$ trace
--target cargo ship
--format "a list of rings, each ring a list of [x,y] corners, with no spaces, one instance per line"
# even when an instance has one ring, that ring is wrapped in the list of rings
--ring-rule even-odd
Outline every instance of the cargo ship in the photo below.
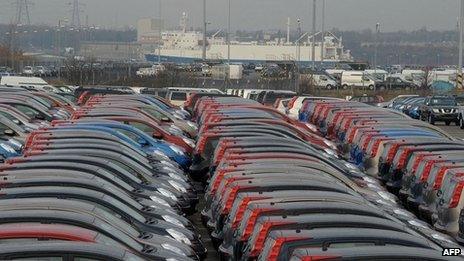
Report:
[[[315,42],[315,55],[313,59],[312,54],[312,37],[307,33],[296,42],[290,42],[290,30],[288,27],[287,38],[279,38],[263,42],[253,41],[246,42],[238,41],[231,41],[230,46],[230,59],[231,63],[247,63],[262,64],[268,61],[293,61],[303,64],[312,64],[314,61],[318,63],[323,62],[326,64],[337,63],[343,61],[352,61],[350,51],[345,51],[341,37],[337,37],[330,32],[326,32],[323,43],[321,41],[319,35],[319,42]],[[160,47],[145,55],[146,60],[152,62],[169,62],[182,64],[183,63],[192,63],[202,60],[203,48],[203,33],[198,31],[186,31],[187,25],[184,23],[181,30],[171,31],[164,31],[162,34]],[[228,61],[228,45],[225,37],[217,37],[219,32],[207,38],[206,51],[206,59],[211,60]]]

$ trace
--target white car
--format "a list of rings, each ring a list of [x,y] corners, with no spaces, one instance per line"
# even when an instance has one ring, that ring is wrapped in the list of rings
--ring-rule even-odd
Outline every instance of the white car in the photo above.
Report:
[[[33,76],[35,73],[35,71],[33,67],[31,66],[25,66],[23,69],[23,74],[29,76]]]
[[[300,110],[302,107],[305,101],[312,100],[341,100],[343,99],[328,97],[324,97],[304,96],[296,96],[290,100],[287,105],[287,110],[286,114],[291,118],[294,119],[298,119]]]
[[[290,99],[278,99],[276,102],[276,104],[274,106],[278,111],[284,114],[286,114],[287,110],[288,103],[292,100]]]

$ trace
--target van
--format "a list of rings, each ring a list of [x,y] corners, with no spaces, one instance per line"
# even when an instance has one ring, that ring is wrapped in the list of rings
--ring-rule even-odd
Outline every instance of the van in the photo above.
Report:
[[[372,77],[378,81],[385,81],[387,77],[390,74],[387,71],[379,69],[376,70],[372,69],[368,69],[370,70],[365,70],[365,72],[372,76]]]
[[[422,85],[426,75],[425,71],[421,70],[404,69],[401,73],[401,75],[403,75],[405,80],[413,82],[417,84],[418,82],[421,83],[417,85]]]
[[[375,88],[376,83],[372,76],[371,76],[363,71],[344,71],[342,74],[341,81],[341,85],[343,89],[347,89],[351,87],[360,88],[367,88],[371,90]]]
[[[183,106],[191,94],[196,93],[207,93],[220,94],[224,94],[223,92],[218,89],[195,88],[174,87],[167,87],[169,88],[164,88],[167,90],[166,97],[173,105],[179,106]]]
[[[454,86],[456,84],[457,72],[455,69],[447,69],[443,70],[437,69],[439,70],[434,70],[429,73],[427,82],[428,86],[432,86],[435,82],[442,81],[450,83]]]

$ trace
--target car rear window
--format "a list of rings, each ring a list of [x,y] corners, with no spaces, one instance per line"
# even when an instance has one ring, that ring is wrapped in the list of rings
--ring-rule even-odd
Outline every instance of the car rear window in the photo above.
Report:
[[[183,92],[172,92],[171,95],[171,100],[174,101],[186,101],[187,99],[187,93]]]

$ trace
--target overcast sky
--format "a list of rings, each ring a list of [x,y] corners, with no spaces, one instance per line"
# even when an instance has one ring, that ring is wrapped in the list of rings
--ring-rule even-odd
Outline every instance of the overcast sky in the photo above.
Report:
[[[458,0],[327,0],[327,28],[335,27],[344,30],[359,30],[369,28],[374,28],[377,22],[381,22],[383,31],[410,30],[426,27],[430,29],[446,30],[455,29],[459,10]],[[287,16],[292,19],[294,29],[296,19],[300,18],[306,30],[310,27],[311,13],[310,0],[232,0],[232,29],[286,29]],[[88,14],[89,23],[107,27],[117,27],[134,26],[138,18],[147,17],[153,17],[158,14],[158,0],[79,0],[83,5],[81,19],[83,25]],[[162,15],[170,27],[177,26],[182,12],[188,12],[190,26],[200,27],[202,19],[202,0],[162,0]],[[57,25],[59,18],[71,18],[71,7],[68,3],[72,0],[27,0],[35,4],[31,7],[31,19],[34,24],[45,23],[51,25]],[[212,23],[210,28],[226,28],[227,0],[208,0],[208,20]],[[0,12],[0,22],[5,23],[10,21],[14,13],[14,6],[2,5]],[[1,2],[15,2],[12,0],[0,0]]]

